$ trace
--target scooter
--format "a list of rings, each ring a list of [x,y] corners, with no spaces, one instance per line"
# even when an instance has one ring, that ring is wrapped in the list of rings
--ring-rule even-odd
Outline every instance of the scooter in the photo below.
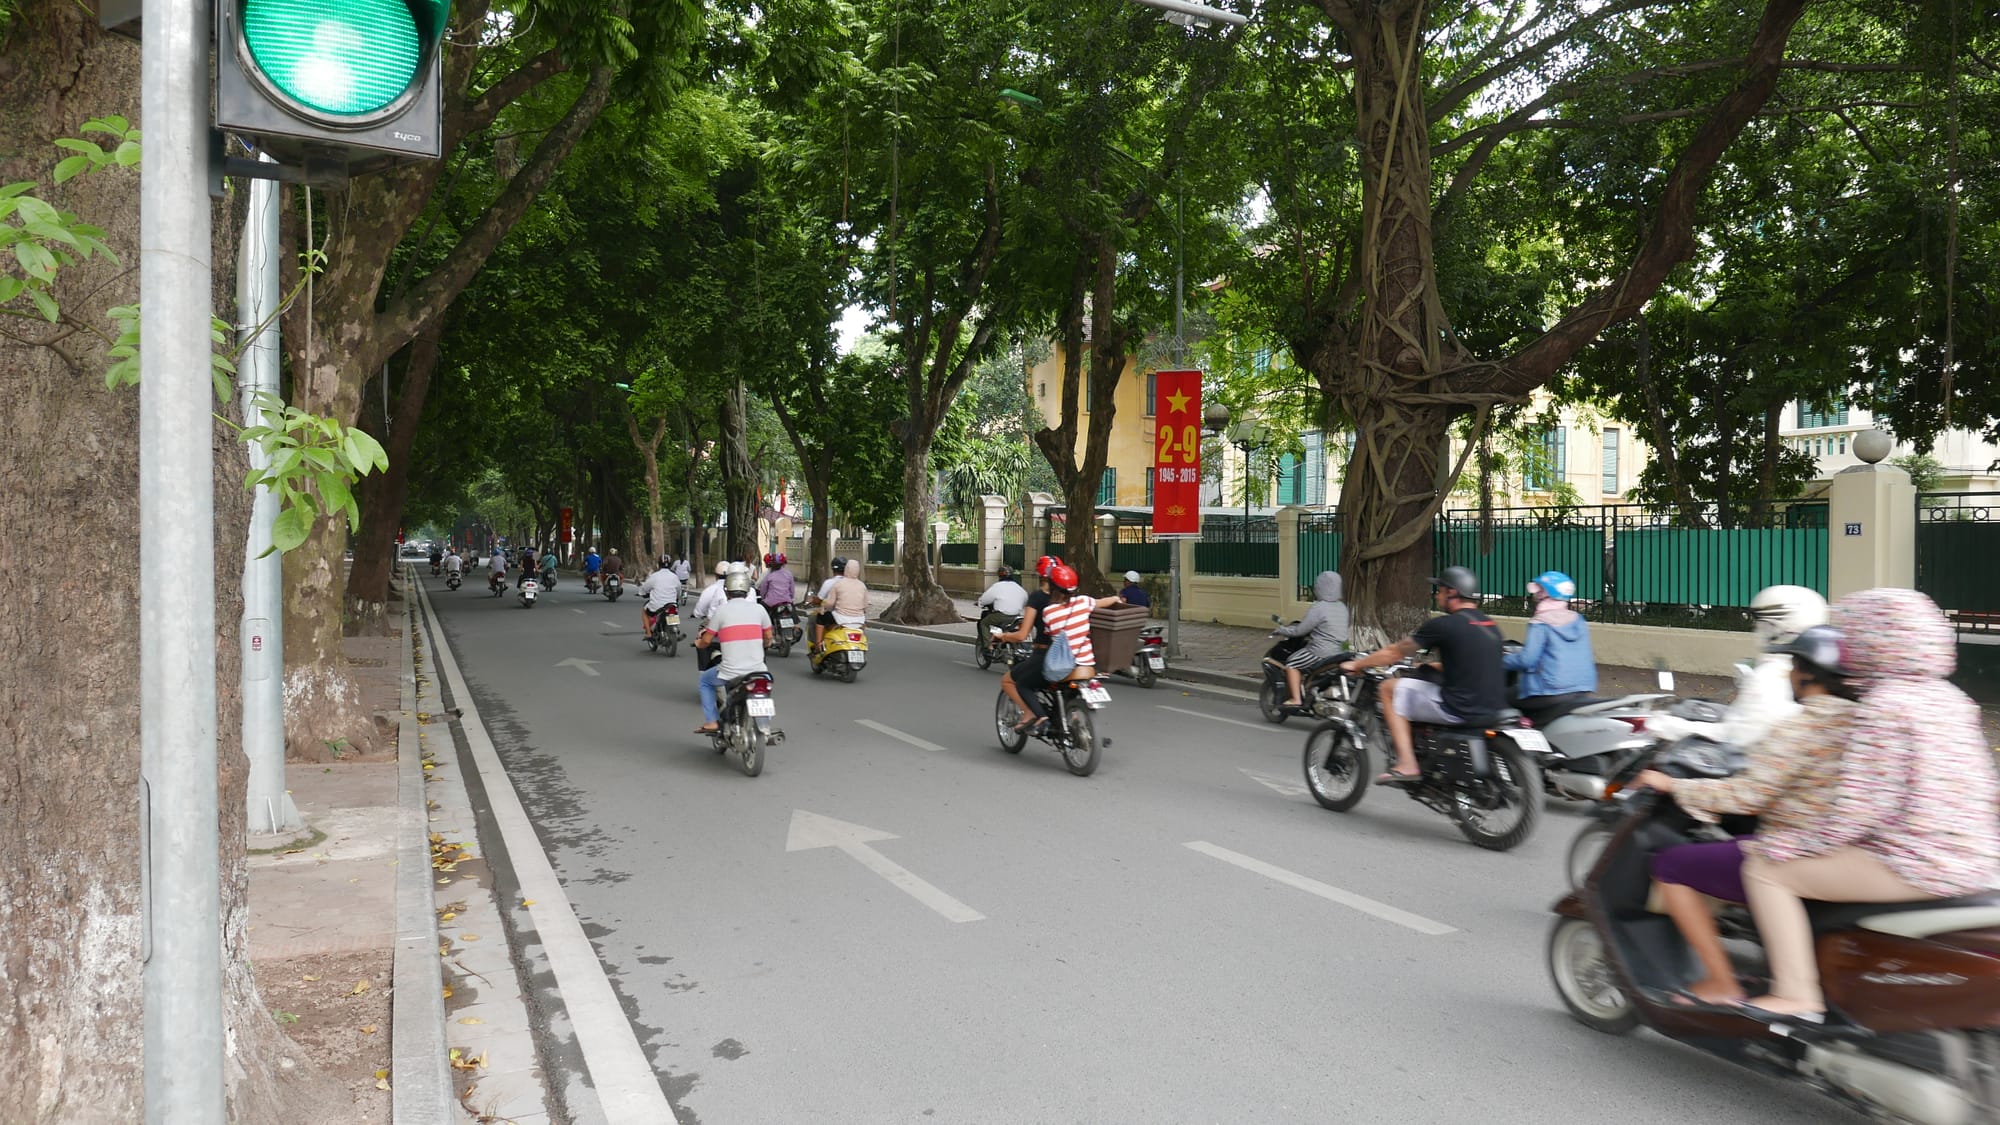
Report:
[[[1286,674],[1286,661],[1306,644],[1307,638],[1280,637],[1268,651],[1260,663],[1263,682],[1259,691],[1259,710],[1268,723],[1281,724],[1294,715],[1331,717],[1339,701],[1335,690],[1340,679],[1339,663],[1358,658],[1356,653],[1343,652],[1307,671],[1302,682],[1301,707],[1289,708],[1282,706],[1291,694]],[[1281,620],[1274,614],[1271,619],[1275,625]]]
[[[1111,694],[1098,679],[1070,680],[1041,688],[1038,695],[1048,721],[1032,736],[1057,750],[1069,772],[1077,776],[1090,776],[1098,766],[1102,750],[1111,746],[1111,740],[1098,736],[1092,714],[1108,705]],[[1020,754],[1031,734],[1014,728],[1025,717],[1002,687],[996,704],[995,729],[1001,748],[1009,754]]]
[[[1167,666],[1167,655],[1164,625],[1145,625],[1141,629],[1130,673],[1140,687],[1152,689]]]
[[[762,772],[764,747],[784,742],[784,731],[774,729],[775,705],[772,695],[774,680],[768,672],[755,672],[728,683],[717,730],[709,735],[716,753],[733,753],[746,776],[755,777]]]
[[[654,617],[653,626],[645,638],[650,650],[657,652],[664,648],[667,656],[672,657],[676,654],[678,644],[682,638],[678,605],[668,604]]]
[[[454,571],[447,574],[445,584],[448,590],[455,591],[461,587],[462,579],[460,572]]]
[[[1623,1035],[1643,1025],[1682,1043],[1763,1073],[1801,1083],[1878,1119],[1925,1125],[1972,1125],[2000,1118],[2000,925],[2000,891],[1954,899],[1882,904],[1808,902],[1828,1007],[1824,1023],[1755,1015],[1742,1009],[1678,1004],[1673,997],[1695,977],[1694,959],[1670,918],[1647,911],[1653,854],[1693,838],[1697,823],[1668,798],[1648,791],[1626,791],[1617,831],[1589,874],[1586,885],[1557,902],[1546,957],[1556,991],[1574,1018],[1597,1031]],[[1692,738],[1673,743],[1651,758],[1651,767],[1675,777],[1722,778],[1742,768],[1742,754],[1730,747]]]
[[[853,683],[866,664],[868,647],[864,626],[845,626],[836,623],[825,630],[819,646],[810,652],[812,672],[816,675],[829,670],[843,683]]]
[[[504,577],[498,572],[489,573],[489,591],[492,596],[497,597],[502,595],[508,587]]]
[[[536,603],[540,588],[536,580],[532,578],[525,578],[519,585],[517,595],[521,604],[525,608],[532,609]]]
[[[785,604],[770,612],[773,619],[773,643],[770,650],[781,658],[787,657],[793,646],[803,639],[804,633],[800,623],[800,616],[795,605]]]
[[[622,595],[623,585],[620,575],[613,573],[605,575],[602,592],[607,601],[615,602]]]
[[[555,565],[551,563],[544,566],[541,571],[542,584],[546,589],[553,590],[556,586],[557,573]]]

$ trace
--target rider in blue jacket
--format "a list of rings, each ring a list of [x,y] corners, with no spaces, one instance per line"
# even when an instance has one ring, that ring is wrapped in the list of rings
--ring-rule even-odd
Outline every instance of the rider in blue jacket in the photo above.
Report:
[[[1591,693],[1597,688],[1597,668],[1585,620],[1569,606],[1576,593],[1576,583],[1563,572],[1546,571],[1527,585],[1532,612],[1524,647],[1503,655],[1504,668],[1520,673],[1517,705],[1532,718],[1537,710],[1548,707],[1560,697]]]

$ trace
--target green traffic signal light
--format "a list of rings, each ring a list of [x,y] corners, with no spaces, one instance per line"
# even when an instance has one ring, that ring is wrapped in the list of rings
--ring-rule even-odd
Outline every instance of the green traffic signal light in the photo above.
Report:
[[[415,84],[443,27],[450,0],[242,0],[241,25],[243,44],[261,75],[277,92],[310,113],[337,119],[363,119],[394,107]]]

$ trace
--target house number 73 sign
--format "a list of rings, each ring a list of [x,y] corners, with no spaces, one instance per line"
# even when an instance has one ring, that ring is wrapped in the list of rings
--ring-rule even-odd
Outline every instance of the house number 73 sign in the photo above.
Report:
[[[1155,535],[1198,535],[1200,528],[1199,496],[1201,475],[1201,371],[1164,371],[1156,373],[1154,451],[1153,528]]]

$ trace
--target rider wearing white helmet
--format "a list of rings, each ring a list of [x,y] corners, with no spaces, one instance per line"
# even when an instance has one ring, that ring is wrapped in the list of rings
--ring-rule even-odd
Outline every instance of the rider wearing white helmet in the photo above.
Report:
[[[1789,644],[1808,628],[1829,623],[1829,611],[1826,599],[1810,588],[1793,585],[1773,585],[1756,594],[1750,606],[1758,652],[1751,662],[1737,664],[1736,692],[1720,724],[1697,724],[1672,716],[1663,716],[1648,722],[1648,732],[1670,740],[1697,733],[1739,746],[1756,745],[1775,723],[1797,713],[1800,707],[1793,695],[1791,682],[1792,656],[1768,651]]]

